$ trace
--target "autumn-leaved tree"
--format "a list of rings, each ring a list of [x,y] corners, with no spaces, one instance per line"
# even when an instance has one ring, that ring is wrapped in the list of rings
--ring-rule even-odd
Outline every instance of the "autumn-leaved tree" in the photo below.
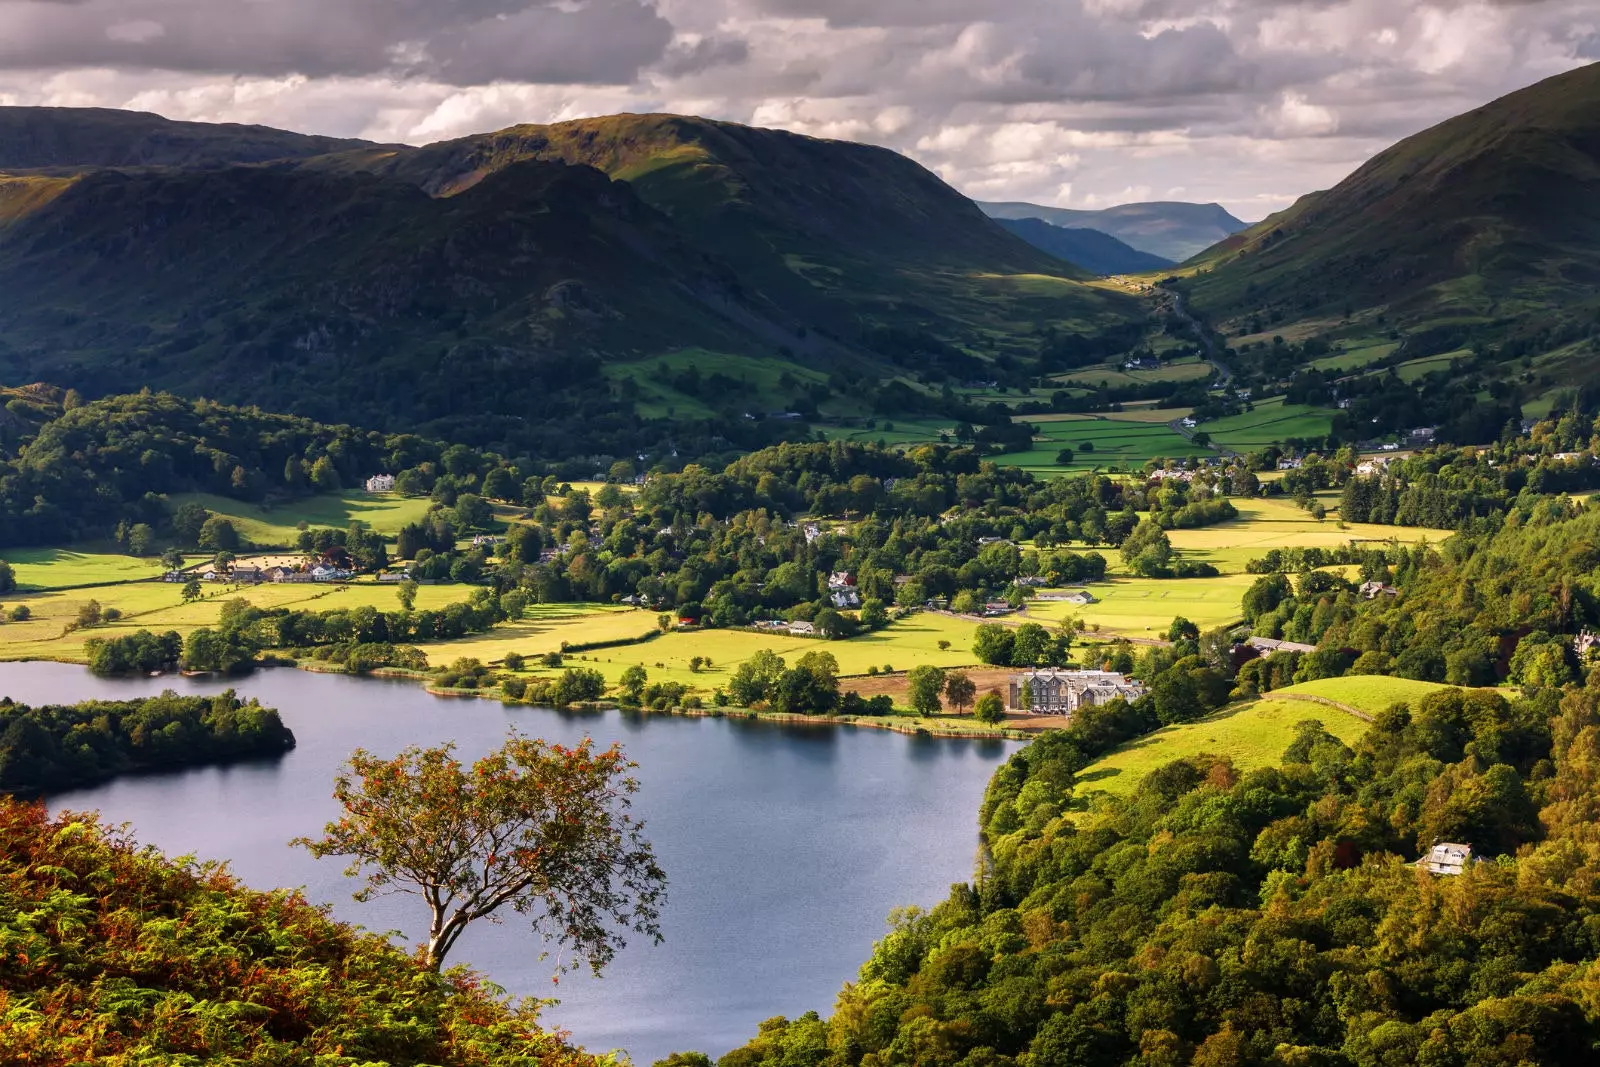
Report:
[[[466,767],[454,756],[454,746],[409,748],[390,760],[357,750],[336,780],[334,795],[344,809],[341,818],[326,825],[322,839],[295,841],[318,857],[349,857],[348,877],[365,876],[357,901],[392,892],[421,896],[431,915],[425,959],[436,971],[468,926],[479,918],[500,922],[506,908],[528,917],[543,939],[556,945],[563,971],[586,961],[596,974],[612,959],[629,930],[660,941],[659,910],[665,898],[665,877],[629,808],[638,783],[629,775],[634,766],[616,745],[597,753],[588,739],[571,748],[514,735],[500,748]]]

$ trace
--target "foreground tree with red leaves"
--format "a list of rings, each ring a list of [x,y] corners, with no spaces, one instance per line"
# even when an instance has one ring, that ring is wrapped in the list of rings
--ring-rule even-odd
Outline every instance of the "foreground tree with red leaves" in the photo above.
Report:
[[[356,900],[392,892],[420,895],[431,911],[426,963],[437,971],[466,928],[476,920],[502,921],[504,908],[526,916],[542,937],[598,973],[625,944],[624,930],[661,940],[658,911],[665,898],[665,877],[629,808],[638,784],[629,774],[635,767],[616,745],[597,753],[588,739],[573,749],[513,735],[504,746],[466,768],[454,755],[454,746],[408,749],[388,760],[358,749],[336,781],[334,795],[345,809],[343,817],[326,825],[322,839],[295,841],[319,857],[350,857],[347,875],[366,878]]]

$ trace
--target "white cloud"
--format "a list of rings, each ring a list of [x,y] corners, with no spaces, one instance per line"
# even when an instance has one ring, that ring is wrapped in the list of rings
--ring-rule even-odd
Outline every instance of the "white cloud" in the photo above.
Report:
[[[1221,201],[1243,216],[1256,217],[1306,191],[1330,185],[1392,140],[1600,54],[1600,13],[1586,0],[642,0],[0,0],[0,102],[141,107],[179,118],[257,122],[317,132],[417,143],[507,125],[629,110],[676,110],[882,144],[908,152],[972,195],[1080,206],[1151,194]]]

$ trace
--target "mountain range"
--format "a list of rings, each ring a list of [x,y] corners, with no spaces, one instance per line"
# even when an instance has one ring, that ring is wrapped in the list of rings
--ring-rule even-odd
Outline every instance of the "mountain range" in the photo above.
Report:
[[[1038,219],[1060,228],[1091,229],[1111,236],[1136,250],[1160,257],[1170,263],[1185,261],[1248,226],[1217,204],[1201,204],[1182,202],[1146,202],[1125,204],[1103,209],[1069,209],[1018,202],[980,203],[978,207],[995,219]]]
[[[459,438],[563,450],[614,450],[643,414],[663,418],[663,436],[698,418],[712,434],[743,430],[741,415],[834,402],[844,411],[869,411],[878,383],[909,374],[933,382],[982,376],[995,361],[1032,359],[1042,332],[1098,332],[1143,315],[1133,298],[1086,284],[1090,275],[1014,237],[916,162],[884,149],[678,116],[632,115],[513,129],[416,148],[315,138],[258,128],[181,123],[124,111],[0,108],[0,372],[8,381],[46,380],[100,392],[154,385],[381,427],[417,427]],[[716,367],[720,377],[696,395],[669,380],[690,361]]]
[[[1037,218],[1003,219],[996,220],[1004,228],[1038,248],[1093,273],[1101,275],[1132,274],[1160,270],[1175,265],[1173,260],[1138,250],[1110,235],[1094,229],[1061,227]]]
[[[1299,322],[1307,329],[1335,330],[1342,321],[1402,333],[1417,356],[1477,341],[1498,346],[1501,355],[1523,355],[1591,334],[1600,316],[1600,63],[1548,79],[1414,135],[1383,151],[1332,189],[1307,195],[1287,209],[1220,243],[1193,261],[1186,284],[1195,307],[1235,332]],[[1593,380],[1591,353],[1574,380]]]

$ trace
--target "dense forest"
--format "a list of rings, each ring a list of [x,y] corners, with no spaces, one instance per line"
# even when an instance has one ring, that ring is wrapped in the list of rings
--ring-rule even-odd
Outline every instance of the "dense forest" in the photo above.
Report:
[[[1126,1064],[1276,1065],[1496,1065],[1589,1063],[1600,1037],[1600,1015],[1592,994],[1600,912],[1600,856],[1593,832],[1600,748],[1600,686],[1573,686],[1518,698],[1448,689],[1383,714],[1353,749],[1308,719],[1278,767],[1241,774],[1224,759],[1202,757],[1161,767],[1127,797],[1079,797],[1073,775],[1116,737],[1096,736],[1098,723],[1047,735],[1013,757],[991,783],[979,816],[986,856],[977,877],[929,912],[903,910],[828,1018],[770,1019],[749,1044],[722,1057],[721,1067],[836,1065],[1107,1067]],[[1413,861],[1440,840],[1470,842],[1479,860],[1458,877],[1426,874]]]
[[[382,937],[333,921],[294,891],[253,892],[216,865],[170,861],[88,815],[66,812],[52,819],[42,807],[0,797],[0,913],[7,917],[0,975],[8,1015],[0,1030],[6,1063],[22,1067],[96,1063],[253,1063],[337,1067],[381,1063],[402,1067],[585,1067],[602,1064],[540,1028],[534,1008],[509,1006],[475,975],[457,970],[440,977]]]
[[[90,701],[74,705],[27,706],[0,698],[0,791],[24,796],[90,786],[122,774],[165,771],[245,759],[278,757],[294,746],[294,737],[275,710],[240,701],[231,691],[212,697],[182,697],[168,690],[159,696],[125,701]]]

